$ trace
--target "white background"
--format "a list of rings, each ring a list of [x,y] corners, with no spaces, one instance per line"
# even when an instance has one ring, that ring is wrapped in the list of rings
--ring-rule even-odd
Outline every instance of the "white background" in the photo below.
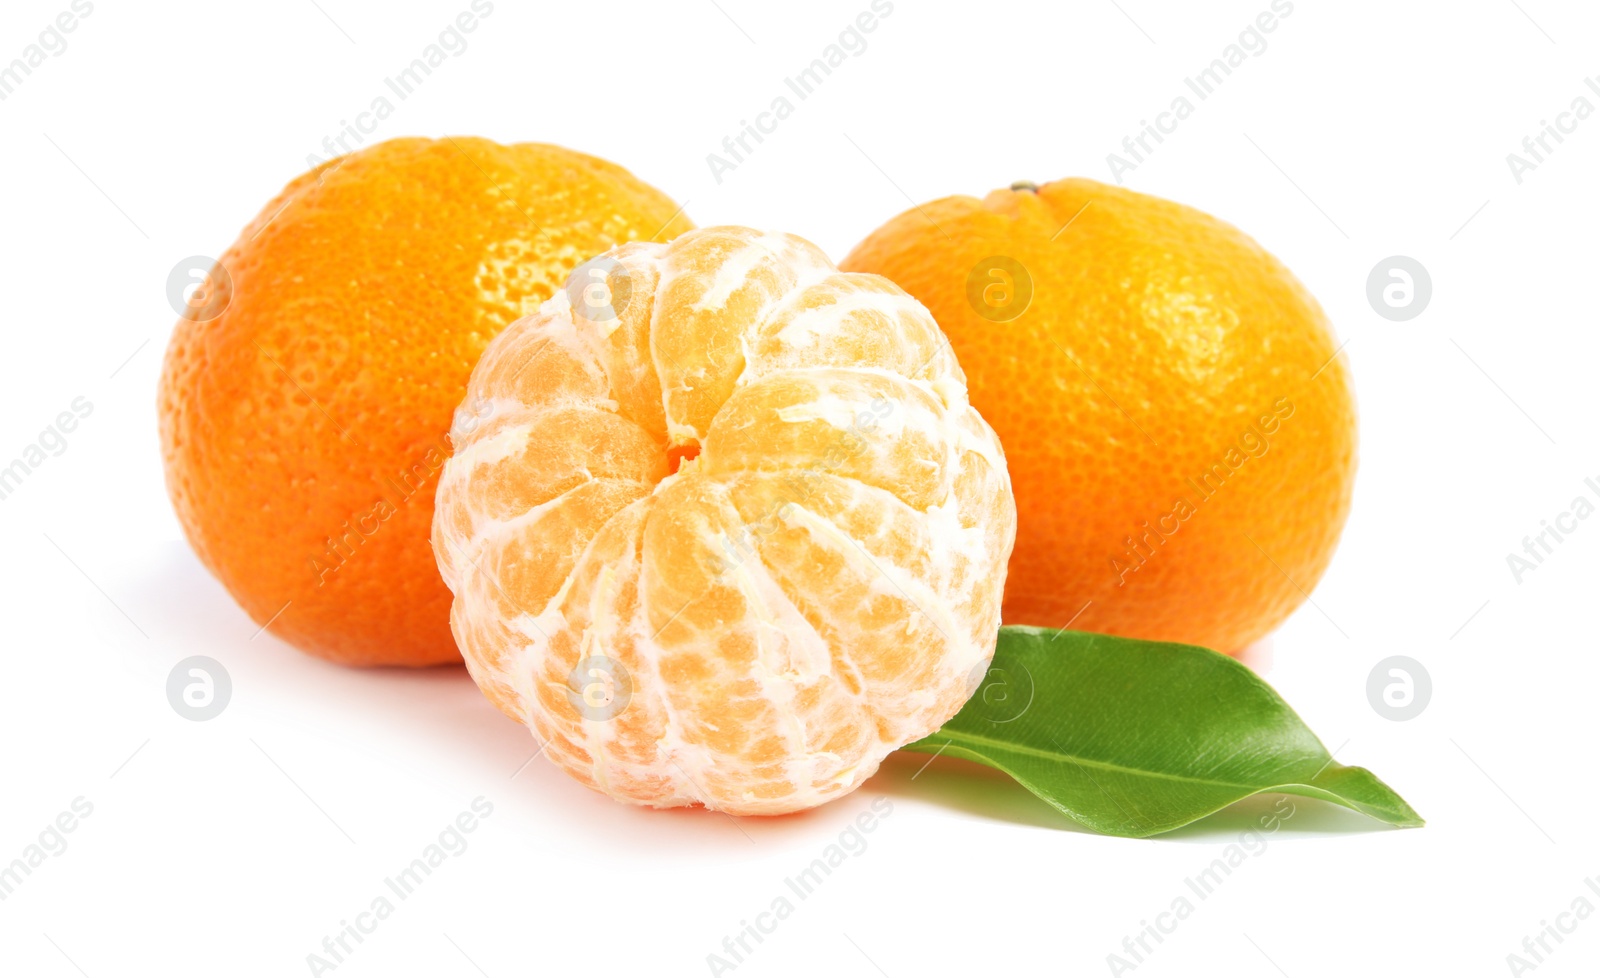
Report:
[[[336,970],[344,976],[709,975],[707,959],[877,797],[894,807],[855,855],[732,973],[744,976],[1092,975],[1270,804],[1245,804],[1163,838],[1137,842],[1077,832],[1019,787],[958,762],[899,755],[855,795],[801,816],[769,820],[629,809],[578,785],[532,754],[531,737],[487,705],[463,670],[353,672],[311,659],[257,630],[187,550],[163,490],[153,401],[171,323],[165,279],[179,259],[222,251],[256,210],[458,15],[468,2],[97,3],[68,41],[0,104],[0,464],[18,456],[79,395],[94,412],[0,508],[0,862],[9,862],[80,795],[94,811],[0,907],[0,972],[10,975],[291,975],[477,796],[494,804],[462,855],[448,861]],[[1410,3],[1297,0],[1262,52],[1241,67],[1126,182],[1196,206],[1243,227],[1297,271],[1337,324],[1358,387],[1362,444],[1355,508],[1335,562],[1308,604],[1250,658],[1345,762],[1373,767],[1430,821],[1402,832],[1311,800],[1133,973],[1143,976],[1499,975],[1525,937],[1570,907],[1600,863],[1593,833],[1598,519],[1587,521],[1519,585],[1505,559],[1600,477],[1595,374],[1599,116],[1586,121],[1518,184],[1505,157],[1581,94],[1600,65],[1600,11],[1553,0]],[[459,134],[560,143],[620,162],[686,205],[694,221],[780,228],[811,238],[835,257],[911,202],[1072,175],[1110,179],[1106,157],[1269,6],[1267,0],[944,4],[900,0],[854,56],[719,185],[705,160],[867,7],[867,0],[778,5],[749,0],[531,5],[498,0],[462,54],[449,60],[370,137]],[[233,702],[209,723],[179,718],[163,693],[168,670],[191,654],[215,656],[233,675]],[[1432,272],[1432,304],[1409,323],[1380,319],[1364,296],[1369,270],[1398,253]],[[1375,662],[1412,655],[1433,675],[1433,702],[1409,723],[1378,717],[1364,691]],[[8,0],[0,12],[0,64],[22,53],[67,0]],[[1580,922],[1536,974],[1591,975],[1600,959],[1600,915]]]

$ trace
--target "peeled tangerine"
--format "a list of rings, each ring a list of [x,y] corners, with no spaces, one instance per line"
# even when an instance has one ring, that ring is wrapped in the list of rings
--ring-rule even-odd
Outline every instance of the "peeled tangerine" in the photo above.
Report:
[[[1016,516],[1002,449],[992,430],[968,403],[965,378],[937,324],[923,306],[882,276],[839,272],[817,247],[793,235],[727,227],[688,232],[668,244],[626,243],[579,267],[563,291],[497,336],[476,366],[452,431],[454,451],[439,484],[432,545],[454,600],[451,625],[473,676],[491,701],[535,732],[549,758],[576,779],[619,800],[660,807],[698,805],[739,815],[785,813],[817,805],[855,789],[895,749],[936,729],[963,706],[993,653]]]

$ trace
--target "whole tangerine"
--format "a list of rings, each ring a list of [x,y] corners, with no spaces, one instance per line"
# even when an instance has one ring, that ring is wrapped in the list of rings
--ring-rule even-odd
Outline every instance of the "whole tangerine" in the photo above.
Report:
[[[1356,465],[1356,421],[1350,381],[1324,312],[1286,267],[1240,230],[1185,205],[1080,178],[1036,185],[1024,182],[984,197],[948,197],[905,212],[865,238],[840,267],[886,276],[925,304],[940,322],[967,374],[971,400],[1005,444],[1018,508],[1018,533],[1005,595],[1005,621],[1190,643],[1234,653],[1267,634],[1307,598],[1328,564],[1348,514]]]
[[[506,325],[551,296],[578,262],[619,242],[670,238],[691,226],[671,200],[614,164],[560,147],[459,138],[394,139],[327,162],[293,180],[244,230],[193,297],[172,335],[159,385],[160,430],[168,489],[181,524],[200,559],[256,622],[309,653],[346,664],[415,666],[460,661],[449,627],[450,593],[440,579],[429,544],[436,478],[451,450],[445,437],[477,357]]]

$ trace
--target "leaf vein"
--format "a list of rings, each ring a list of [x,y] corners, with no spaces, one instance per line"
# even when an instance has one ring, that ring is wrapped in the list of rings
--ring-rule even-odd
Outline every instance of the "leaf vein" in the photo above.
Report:
[[[1125,774],[1132,774],[1221,787],[1240,789],[1253,792],[1287,782],[1281,781],[1266,781],[1258,785],[1191,776],[1132,767],[1061,752],[1051,751],[1013,742],[1004,741],[968,732],[945,729],[938,732],[937,736],[947,737],[958,743],[964,740],[1010,752],[1029,755],[1052,761],[1064,761]]]

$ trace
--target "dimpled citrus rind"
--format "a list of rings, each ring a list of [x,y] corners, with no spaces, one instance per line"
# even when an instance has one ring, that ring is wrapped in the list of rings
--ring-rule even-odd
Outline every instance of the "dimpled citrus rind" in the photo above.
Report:
[[[740,815],[785,813],[818,805],[858,787],[889,752],[938,728],[962,706],[993,652],[1016,518],[1001,444],[966,399],[965,378],[927,309],[878,276],[840,273],[816,247],[791,235],[727,227],[687,233],[669,244],[627,244],[603,256],[626,280],[627,301],[601,311],[562,292],[492,342],[473,373],[438,490],[433,549],[454,600],[451,621],[471,672],[494,704],[532,729],[550,759],[582,783],[623,801],[660,807],[698,805]]]
[[[1280,261],[1239,229],[1191,207],[1087,179],[1066,179],[1032,188],[946,198],[906,211],[866,237],[840,264],[851,271],[884,275],[932,310],[968,374],[970,399],[1006,445],[1020,523],[1003,612],[1008,623],[1072,628],[1237,652],[1271,632],[1308,598],[1332,557],[1351,506],[1357,455],[1356,413],[1349,372],[1327,318],[1313,296]]]
[[[200,559],[255,621],[306,652],[346,664],[415,666],[460,661],[448,624],[451,596],[440,580],[429,544],[436,474],[450,453],[447,433],[474,364],[493,335],[552,295],[578,261],[618,243],[655,236],[664,241],[690,225],[673,201],[612,163],[553,145],[501,145],[475,137],[388,140],[324,163],[295,179],[266,206],[219,261],[232,287],[221,314],[209,319],[182,318],[172,334],[160,382],[159,413],[167,486],[181,525]]]

